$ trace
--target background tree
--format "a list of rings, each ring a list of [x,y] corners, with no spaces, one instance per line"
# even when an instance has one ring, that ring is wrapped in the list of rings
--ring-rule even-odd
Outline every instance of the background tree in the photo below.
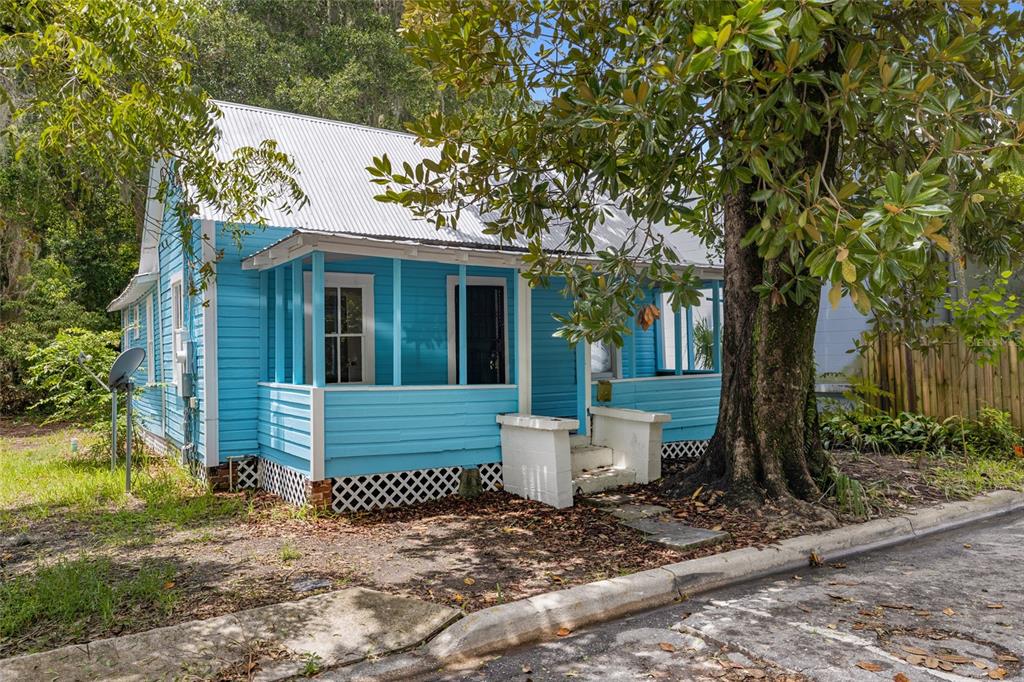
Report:
[[[59,329],[74,325],[98,330],[117,325],[103,310],[135,268],[141,231],[160,227],[143,224],[131,210],[144,204],[149,166],[155,158],[168,161],[156,198],[165,199],[172,185],[177,190],[171,206],[178,219],[176,235],[190,254],[196,250],[191,218],[201,202],[221,208],[231,225],[257,223],[269,202],[293,205],[304,200],[289,159],[270,141],[223,158],[216,155],[216,109],[191,79],[191,62],[196,58],[190,40],[201,5],[194,1],[68,0],[0,0],[0,248],[0,329],[0,412],[14,412],[38,396],[39,389],[23,383],[30,350],[54,338]]]
[[[531,280],[562,273],[578,302],[563,331],[569,340],[620,339],[646,285],[659,284],[677,307],[694,301],[693,272],[665,267],[679,260],[650,226],[660,222],[718,241],[726,259],[722,394],[718,427],[706,454],[679,488],[711,482],[746,497],[817,499],[824,466],[814,407],[813,343],[819,296],[824,285],[834,306],[845,294],[863,312],[882,307],[900,282],[944,272],[955,241],[979,226],[1002,235],[1020,228],[1020,205],[997,200],[993,186],[998,172],[1022,170],[1021,88],[1024,78],[1020,11],[1007,1],[887,2],[750,0],[699,3],[664,0],[496,2],[479,0],[414,0],[402,21],[416,59],[460,98],[483,98],[492,113],[432,114],[413,127],[424,143],[441,147],[441,159],[395,170],[382,158],[369,170],[387,189],[382,196],[447,225],[468,202],[490,215],[490,230],[505,236],[523,235],[531,241]],[[586,250],[594,246],[589,234],[611,200],[623,207],[639,224],[622,249],[602,251],[597,262],[581,262],[540,249],[540,235],[567,225],[566,247]]]
[[[198,24],[194,42],[199,56],[195,70],[195,81],[217,98],[380,127],[399,129],[413,117],[425,114],[438,102],[438,94],[423,68],[413,63],[397,30],[402,11],[401,0],[292,0],[284,11],[280,0],[214,0],[208,15]]]

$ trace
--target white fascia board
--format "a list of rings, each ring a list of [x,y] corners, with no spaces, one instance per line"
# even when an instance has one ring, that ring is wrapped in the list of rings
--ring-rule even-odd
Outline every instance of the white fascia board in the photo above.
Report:
[[[216,277],[216,240],[217,224],[211,220],[202,220],[201,225],[202,233],[202,259],[204,263],[210,263],[213,270],[213,274],[206,287],[207,304],[203,307],[204,398],[204,414],[206,438],[205,449],[205,462],[208,467],[218,466],[219,462],[219,403],[218,380],[218,360],[217,295],[218,283]]]

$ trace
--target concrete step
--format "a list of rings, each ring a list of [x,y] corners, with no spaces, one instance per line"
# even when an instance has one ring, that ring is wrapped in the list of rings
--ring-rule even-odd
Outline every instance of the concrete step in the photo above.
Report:
[[[589,446],[591,443],[591,439],[589,435],[582,435],[576,434],[570,436],[570,445],[572,448],[583,447]]]
[[[571,447],[571,453],[572,473],[574,477],[579,475],[584,472],[604,467],[611,467],[614,463],[614,454],[611,448],[587,445],[585,446]]]
[[[632,484],[636,482],[636,474],[633,470],[616,468],[608,466],[586,472],[574,477],[573,482],[574,495],[586,495]]]

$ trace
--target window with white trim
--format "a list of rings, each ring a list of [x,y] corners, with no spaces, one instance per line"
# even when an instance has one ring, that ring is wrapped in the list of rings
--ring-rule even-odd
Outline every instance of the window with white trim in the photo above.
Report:
[[[619,361],[619,349],[613,344],[603,341],[598,341],[591,344],[591,374],[593,379],[610,379],[618,377]]]
[[[306,372],[312,377],[312,343],[323,343],[325,356],[325,383],[330,384],[359,383],[371,384],[375,382],[374,355],[373,275],[345,273],[324,273],[324,336],[322,340],[312,339],[312,318],[311,273],[305,273],[306,342]]]
[[[661,295],[659,302],[661,337],[657,340],[660,344],[661,370],[675,371],[676,367],[676,315],[680,316],[678,341],[681,345],[681,370],[685,372],[691,370],[703,371],[713,369],[714,341],[713,291],[710,286],[699,290],[702,295],[699,304],[688,308],[692,326],[687,321],[687,308],[681,308],[678,312],[674,311],[667,295]]]
[[[185,352],[184,304],[184,291],[182,278],[179,274],[172,278],[170,285],[171,314],[172,358],[172,377],[174,385],[180,385]]]

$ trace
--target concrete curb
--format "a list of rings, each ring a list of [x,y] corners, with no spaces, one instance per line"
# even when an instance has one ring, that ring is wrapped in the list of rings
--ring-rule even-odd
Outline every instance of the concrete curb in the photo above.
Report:
[[[969,501],[947,503],[890,518],[878,519],[821,533],[791,538],[763,549],[745,548],[540,595],[471,613],[447,628],[418,650],[327,672],[317,678],[328,680],[399,680],[553,636],[561,627],[571,630],[676,602],[689,596],[743,582],[807,567],[811,552],[828,562],[942,532],[1011,512],[1024,509],[1024,493],[1004,490],[986,494]]]

